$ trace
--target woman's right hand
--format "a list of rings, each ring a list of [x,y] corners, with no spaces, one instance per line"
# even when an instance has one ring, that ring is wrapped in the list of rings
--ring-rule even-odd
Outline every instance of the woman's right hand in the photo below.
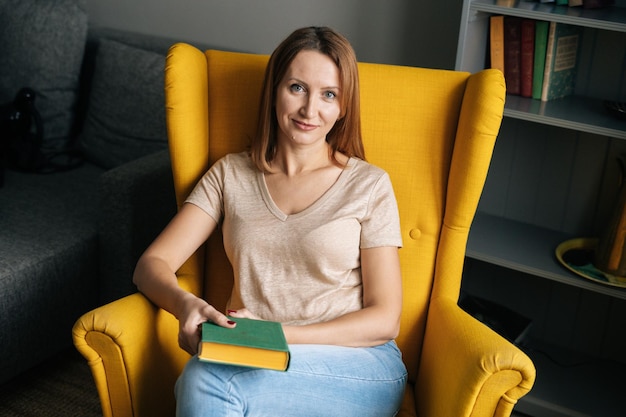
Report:
[[[233,328],[236,324],[204,300],[190,293],[183,298],[178,319],[179,321],[179,330],[178,341],[181,348],[192,355],[196,355],[201,337],[201,331],[202,323],[209,321],[226,328]]]
[[[141,292],[155,304],[174,315],[179,321],[179,346],[192,355],[197,353],[200,336],[200,325],[208,320],[224,327],[233,327],[226,316],[218,311],[201,298],[197,297],[180,287],[175,273],[184,263],[208,238],[217,227],[217,222],[203,210],[195,205],[186,203],[181,208],[174,218],[142,255],[138,261],[133,277],[133,281]]]

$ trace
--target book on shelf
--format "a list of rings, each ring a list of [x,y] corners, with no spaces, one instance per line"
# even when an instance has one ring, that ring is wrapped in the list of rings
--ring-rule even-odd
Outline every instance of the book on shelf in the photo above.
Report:
[[[566,5],[567,7],[568,3],[568,0],[556,0],[556,5]]]
[[[578,26],[555,22],[550,22],[549,26],[546,53],[544,75],[541,99],[543,101],[548,101],[564,97],[572,94],[574,90],[580,41],[582,34],[582,28]]]
[[[256,320],[243,318],[229,318],[237,323],[234,328],[227,328],[208,322],[202,324],[202,336],[199,347],[198,358],[203,361],[234,365],[283,371],[287,369],[290,356],[289,349],[280,323],[271,321]]]
[[[531,19],[523,19],[521,23],[521,41],[520,64],[520,95],[524,97],[532,97],[533,75],[534,70],[535,32],[535,20]]]
[[[569,0],[568,2],[568,6],[573,7],[582,6],[583,4],[583,0]]]
[[[505,69],[504,66],[504,16],[500,15],[492,15],[490,18],[490,33],[489,37],[490,61],[490,68],[498,69],[504,74]]]
[[[532,98],[539,100],[541,99],[542,90],[545,65],[546,51],[548,36],[549,22],[545,21],[539,21],[535,22],[534,56],[533,67],[532,94]]]
[[[522,43],[521,34],[521,28],[522,18],[511,16],[504,16],[504,71],[507,94],[520,95],[521,91],[521,47]]]

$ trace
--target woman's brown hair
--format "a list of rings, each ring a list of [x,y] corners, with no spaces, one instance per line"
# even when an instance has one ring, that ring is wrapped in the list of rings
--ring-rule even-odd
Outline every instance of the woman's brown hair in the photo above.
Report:
[[[317,51],[331,58],[339,69],[341,90],[340,99],[341,114],[339,118],[327,136],[326,140],[330,146],[331,157],[336,164],[335,152],[338,151],[350,157],[355,157],[365,160],[361,134],[359,85],[357,61],[354,51],[347,39],[332,29],[325,27],[309,27],[296,30],[277,47],[270,58],[265,73],[261,96],[257,132],[251,147],[252,160],[261,171],[270,171],[270,164],[276,153],[278,123],[275,111],[275,104],[277,87],[285,75],[291,63],[298,53],[305,50]]]

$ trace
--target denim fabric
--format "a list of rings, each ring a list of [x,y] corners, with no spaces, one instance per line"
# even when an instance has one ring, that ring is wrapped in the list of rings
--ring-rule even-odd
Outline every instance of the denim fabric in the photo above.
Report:
[[[324,345],[290,345],[291,358],[288,370],[284,372],[255,369],[201,362],[195,356],[190,360],[176,384],[177,417],[233,417],[237,416],[262,417],[336,417],[374,417],[395,416],[401,404],[407,379],[407,373],[395,341],[380,346],[368,348],[354,348]]]

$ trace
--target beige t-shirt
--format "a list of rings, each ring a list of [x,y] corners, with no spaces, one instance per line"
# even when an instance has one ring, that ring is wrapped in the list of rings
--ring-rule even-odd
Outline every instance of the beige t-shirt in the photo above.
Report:
[[[225,249],[234,271],[235,283],[229,304],[230,309],[246,308],[261,318],[289,324],[306,324],[326,321],[362,308],[362,286],[360,268],[360,248],[391,246],[400,247],[402,243],[397,205],[389,177],[383,170],[353,157],[331,188],[313,204],[297,214],[284,215],[274,203],[268,191],[263,173],[256,168],[247,153],[229,154],[215,163],[194,188],[187,201],[201,208],[222,226]]]

